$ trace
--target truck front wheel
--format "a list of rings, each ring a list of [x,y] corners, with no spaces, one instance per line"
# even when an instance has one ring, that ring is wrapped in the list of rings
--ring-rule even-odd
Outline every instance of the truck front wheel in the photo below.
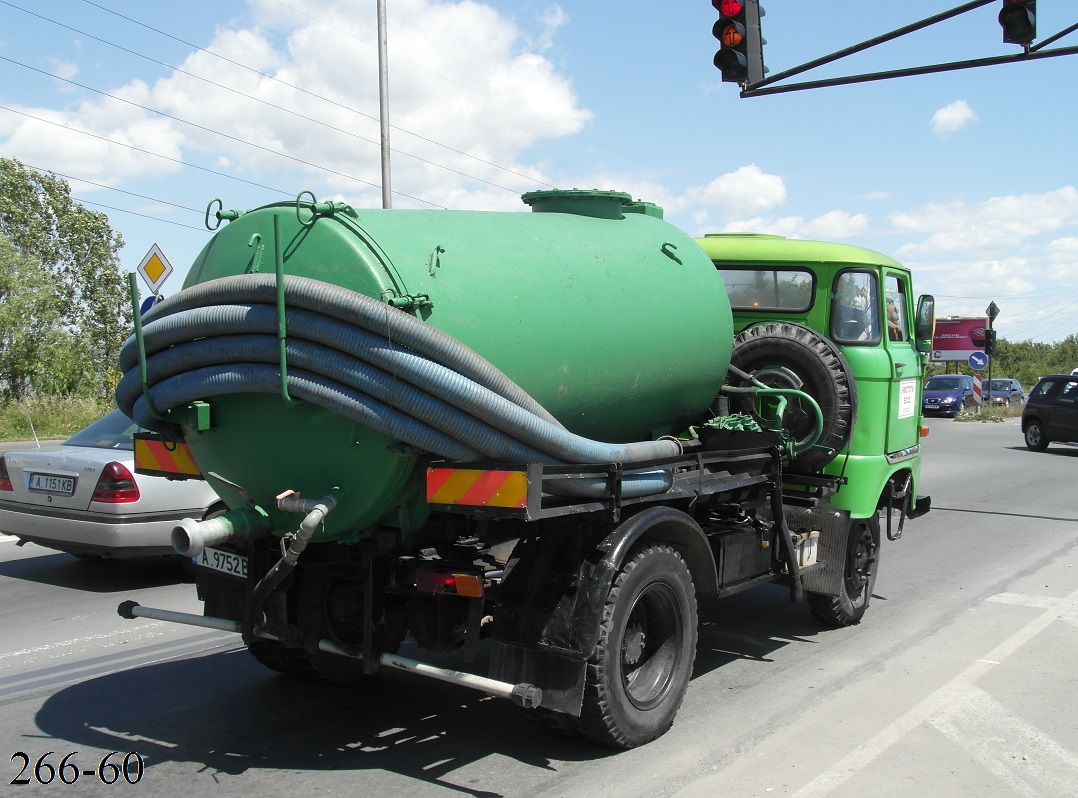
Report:
[[[620,570],[606,598],[597,646],[587,665],[584,699],[579,725],[580,732],[597,742],[622,748],[639,746],[662,735],[672,724],[685,693],[692,670],[697,640],[697,604],[691,575],[683,558],[669,545],[643,543]]]
[[[843,627],[858,623],[866,612],[875,584],[880,552],[880,532],[878,516],[862,519],[854,519],[851,523],[847,544],[841,593],[837,596],[809,593],[807,597],[813,615],[824,624],[835,627]]]

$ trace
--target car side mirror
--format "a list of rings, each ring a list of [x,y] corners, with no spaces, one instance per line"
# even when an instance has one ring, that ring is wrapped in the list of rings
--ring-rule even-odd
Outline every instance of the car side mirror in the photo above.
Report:
[[[918,299],[914,322],[914,334],[915,348],[919,353],[926,354],[932,350],[932,346],[934,334],[935,314],[935,303],[933,295],[922,295]]]

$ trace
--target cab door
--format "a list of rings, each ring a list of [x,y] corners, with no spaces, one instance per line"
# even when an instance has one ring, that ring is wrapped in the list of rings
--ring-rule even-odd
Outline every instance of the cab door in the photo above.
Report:
[[[885,332],[883,342],[891,372],[887,418],[886,448],[888,452],[895,452],[916,445],[920,440],[922,375],[920,367],[920,357],[915,348],[912,326],[914,302],[909,276],[906,272],[884,269],[883,276],[884,300],[883,304]]]

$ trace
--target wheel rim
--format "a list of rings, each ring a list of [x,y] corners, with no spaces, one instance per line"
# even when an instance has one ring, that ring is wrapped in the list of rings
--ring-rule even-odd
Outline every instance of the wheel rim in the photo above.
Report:
[[[870,529],[866,526],[861,526],[857,534],[856,541],[850,548],[847,555],[847,564],[845,578],[847,595],[852,599],[858,599],[869,584],[875,562],[875,552],[876,546]]]
[[[642,710],[652,709],[664,700],[682,660],[681,644],[684,633],[678,599],[670,586],[660,582],[653,582],[645,587],[636,598],[627,616],[622,636],[620,655],[621,679],[627,697],[636,708]]]
[[[1028,427],[1026,433],[1026,440],[1030,445],[1035,446],[1039,444],[1041,435],[1040,436],[1040,431],[1038,426],[1034,424]]]

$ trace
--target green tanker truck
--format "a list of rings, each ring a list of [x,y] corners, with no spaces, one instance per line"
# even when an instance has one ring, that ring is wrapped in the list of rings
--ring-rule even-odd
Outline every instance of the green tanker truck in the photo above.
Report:
[[[697,645],[697,596],[723,596],[769,581],[783,584],[827,626],[860,622],[873,591],[882,537],[899,538],[906,520],[929,511],[928,497],[919,496],[922,372],[934,322],[931,297],[914,298],[910,271],[884,255],[851,246],[756,235],[716,235],[694,240],[663,220],[661,208],[617,192],[571,190],[526,193],[530,213],[357,209],[309,195],[240,213],[211,202],[206,223],[218,230],[192,265],[183,289],[140,316],[122,355],[117,405],[149,432],[136,436],[138,470],[209,481],[223,500],[206,518],[186,519],[173,530],[173,547],[195,563],[203,616],[123,603],[119,613],[239,632],[253,657],[276,671],[347,684],[389,666],[510,698],[546,726],[626,749],[648,742],[670,728],[687,688]],[[485,674],[435,667],[424,653],[459,651],[462,663],[488,663]]]

